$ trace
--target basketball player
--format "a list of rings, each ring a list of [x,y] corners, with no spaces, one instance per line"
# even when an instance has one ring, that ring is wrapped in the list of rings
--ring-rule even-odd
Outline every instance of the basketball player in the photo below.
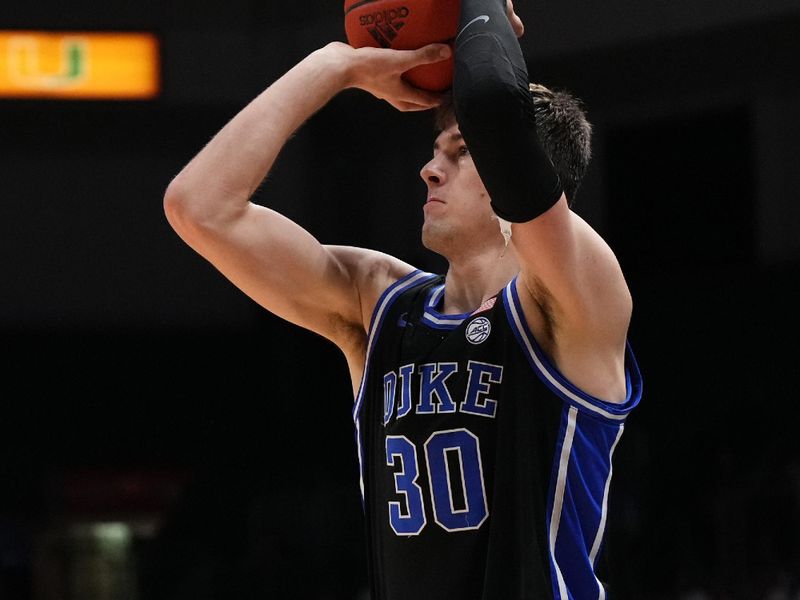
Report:
[[[462,0],[451,110],[442,106],[443,96],[410,87],[399,76],[408,69],[449,57],[449,47],[434,44],[415,51],[363,48],[333,42],[310,54],[243,108],[172,181],[165,194],[166,217],[181,238],[267,311],[330,339],[345,355],[353,384],[355,432],[367,533],[372,600],[603,599],[607,593],[597,568],[602,555],[613,455],[627,416],[641,398],[641,377],[627,338],[633,302],[616,257],[600,236],[570,208],[589,158],[590,126],[576,100],[530,84],[518,40],[523,25],[505,0]],[[376,250],[322,244],[284,216],[250,201],[290,135],[341,90],[358,87],[404,111],[439,108],[440,124],[430,161],[420,169],[428,190],[424,205],[423,245],[448,259],[446,275],[430,274]]]

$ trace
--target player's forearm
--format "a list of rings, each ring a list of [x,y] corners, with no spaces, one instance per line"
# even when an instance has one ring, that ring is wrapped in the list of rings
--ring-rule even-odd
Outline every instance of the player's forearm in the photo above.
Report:
[[[190,211],[193,220],[225,218],[226,214],[234,214],[243,208],[266,176],[283,146],[292,134],[311,116],[347,85],[348,71],[345,63],[326,47],[310,54],[253,100],[219,131],[211,140],[183,169],[170,184],[166,194],[166,203],[178,204]]]
[[[531,220],[549,209],[561,196],[560,182],[537,136],[533,99],[529,90],[527,66],[512,24],[506,16],[506,0],[462,0],[458,35],[456,39],[453,88],[455,109],[461,132],[470,148],[470,152],[492,200],[492,205],[497,215],[511,222],[523,222]]]

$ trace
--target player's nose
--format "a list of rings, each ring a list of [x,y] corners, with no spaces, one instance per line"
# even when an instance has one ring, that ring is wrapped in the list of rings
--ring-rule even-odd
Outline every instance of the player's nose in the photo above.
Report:
[[[440,185],[444,183],[446,179],[445,171],[439,161],[438,157],[434,157],[421,168],[420,175],[427,185]]]

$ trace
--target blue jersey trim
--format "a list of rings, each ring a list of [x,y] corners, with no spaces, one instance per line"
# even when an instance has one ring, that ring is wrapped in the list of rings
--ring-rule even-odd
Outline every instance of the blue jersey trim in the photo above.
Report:
[[[463,323],[472,313],[452,314],[443,314],[438,310],[442,303],[445,287],[445,283],[431,288],[425,303],[424,311],[420,321],[429,327],[441,330],[453,330]]]
[[[388,286],[381,295],[377,302],[372,314],[369,327],[367,348],[364,369],[358,392],[355,399],[353,410],[353,418],[355,426],[355,435],[359,465],[359,473],[362,504],[365,498],[364,479],[364,453],[361,435],[360,415],[364,394],[364,388],[368,379],[369,367],[374,346],[386,315],[392,305],[399,295],[408,289],[439,276],[419,270],[415,270]]]
[[[641,374],[630,344],[626,342],[625,374],[627,389],[627,394],[625,402],[618,404],[604,401],[584,392],[564,377],[552,363],[537,343],[528,326],[518,294],[515,277],[505,288],[502,295],[509,324],[530,364],[541,380],[556,394],[566,402],[582,411],[591,413],[599,417],[621,422],[638,405],[642,394],[642,381]]]
[[[624,423],[597,420],[573,406],[565,405],[557,442],[550,489],[548,496],[547,525],[552,585],[554,600],[565,600],[589,598],[605,599],[606,590],[596,575],[594,569],[604,539],[613,454],[624,430]]]
[[[554,600],[580,600],[587,598],[605,600],[606,590],[595,574],[594,568],[604,540],[608,497],[612,471],[611,464],[613,453],[624,430],[624,420],[640,401],[642,393],[641,375],[630,345],[626,342],[625,374],[627,391],[625,402],[620,404],[605,402],[581,390],[562,375],[540,347],[529,328],[519,297],[515,277],[505,288],[502,295],[508,321],[522,350],[539,379],[564,402],[560,429],[554,452],[554,461],[548,495],[547,526]]]

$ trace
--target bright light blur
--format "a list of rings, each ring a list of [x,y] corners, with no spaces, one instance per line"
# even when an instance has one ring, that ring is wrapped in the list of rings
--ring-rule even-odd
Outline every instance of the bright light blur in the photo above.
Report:
[[[15,98],[114,99],[152,99],[160,93],[159,43],[155,35],[146,33],[56,32],[33,31],[0,31],[0,97]]]

